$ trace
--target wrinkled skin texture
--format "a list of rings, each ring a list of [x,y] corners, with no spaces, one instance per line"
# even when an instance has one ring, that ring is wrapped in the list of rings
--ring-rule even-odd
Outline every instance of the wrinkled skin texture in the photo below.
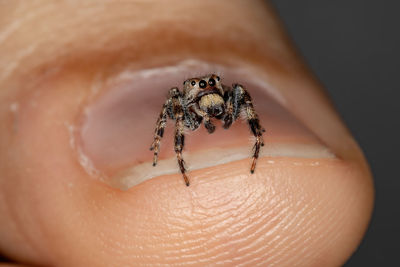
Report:
[[[196,266],[222,264],[226,265],[323,266],[340,266],[355,251],[368,225],[373,203],[373,188],[369,170],[360,150],[339,118],[319,85],[297,57],[269,7],[262,1],[223,0],[219,1],[137,1],[101,1],[80,3],[67,1],[3,1],[0,10],[0,208],[0,253],[13,261],[27,265],[64,266],[192,265]],[[269,74],[270,80],[286,100],[288,108],[335,153],[337,159],[319,159],[319,166],[312,165],[310,159],[277,157],[271,165],[266,158],[259,158],[256,173],[250,176],[247,159],[191,172],[191,187],[184,186],[180,173],[158,177],[124,191],[113,188],[91,177],[80,165],[70,143],[70,136],[64,123],[76,120],[91,93],[93,81],[126,68],[134,69],[170,63],[189,57],[231,65],[235,62],[251,65]],[[135,138],[144,138],[153,133],[143,133]]]

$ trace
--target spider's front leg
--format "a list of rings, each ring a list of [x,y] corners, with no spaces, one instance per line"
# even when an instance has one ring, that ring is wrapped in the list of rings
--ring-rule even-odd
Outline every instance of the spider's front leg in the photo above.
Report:
[[[176,88],[172,88],[169,92],[169,97],[163,106],[158,119],[156,123],[156,125],[153,142],[150,148],[150,150],[154,150],[153,162],[153,166],[156,166],[158,158],[160,147],[161,138],[162,138],[164,133],[164,129],[165,129],[168,116],[172,118],[173,118],[172,110],[173,104],[173,99],[176,94],[178,89]]]
[[[182,155],[182,151],[184,146],[184,113],[182,107],[183,106],[176,106],[175,109],[175,118],[176,120],[175,131],[174,146],[180,170],[183,176],[186,186],[189,186],[189,180],[185,173],[186,172],[185,165]]]
[[[254,146],[253,159],[250,171],[254,173],[261,146],[265,145],[264,144],[262,134],[265,130],[263,128],[260,124],[258,116],[255,110],[250,96],[246,89],[242,85],[234,84],[232,90],[226,92],[226,100],[227,112],[224,118],[224,128],[229,128],[233,121],[237,120],[240,115],[240,111],[244,110],[245,115],[252,133],[255,137],[256,141]]]
[[[224,129],[227,129],[232,125],[233,121],[233,91],[231,88],[227,87],[224,86],[225,94],[224,92],[225,110],[225,114],[223,118],[222,119],[224,123],[223,126]]]
[[[168,101],[163,105],[163,106],[162,110],[156,123],[156,125],[153,142],[150,148],[150,150],[154,150],[153,162],[153,166],[156,166],[158,158],[158,154],[160,149],[160,143],[162,136],[163,138],[164,131],[166,124],[167,119]]]

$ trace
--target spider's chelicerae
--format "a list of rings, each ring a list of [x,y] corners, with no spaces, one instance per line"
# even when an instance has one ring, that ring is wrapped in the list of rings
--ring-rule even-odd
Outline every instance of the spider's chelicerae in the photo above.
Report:
[[[245,88],[239,84],[235,84],[231,87],[223,85],[219,76],[212,74],[201,77],[188,79],[183,84],[183,93],[176,87],[170,89],[168,98],[162,108],[162,110],[156,124],[154,139],[150,149],[154,151],[153,166],[156,166],[160,147],[160,143],[168,117],[175,121],[175,150],[180,170],[187,186],[189,186],[189,180],[185,173],[186,171],[182,153],[184,145],[184,129],[185,127],[193,131],[197,129],[202,122],[210,134],[214,132],[215,126],[212,122],[213,118],[218,119],[223,121],[223,128],[228,129],[238,118],[242,112],[246,118],[250,128],[256,139],[254,147],[253,159],[250,171],[254,173],[257,159],[259,155],[260,147],[264,145],[262,135],[265,130],[261,127],[258,116],[255,111],[249,94]]]

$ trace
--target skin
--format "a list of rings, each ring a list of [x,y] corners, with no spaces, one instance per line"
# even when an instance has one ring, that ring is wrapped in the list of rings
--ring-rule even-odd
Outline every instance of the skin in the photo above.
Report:
[[[238,264],[288,266],[340,266],[354,252],[366,230],[373,206],[373,186],[368,166],[359,148],[337,115],[321,87],[298,58],[271,9],[263,1],[160,1],[136,1],[119,3],[107,1],[72,3],[68,1],[3,1],[0,11],[0,157],[0,253],[13,261],[24,265],[64,266],[188,265]],[[91,177],[79,164],[70,146],[70,138],[64,123],[75,121],[88,101],[94,80],[110,76],[124,69],[132,70],[172,63],[187,57],[229,65],[239,62],[247,68],[256,68],[268,74],[271,81],[285,99],[285,106],[325,144],[335,153],[337,160],[321,159],[316,168],[310,159],[276,158],[272,166],[265,157],[259,159],[256,172],[249,177],[248,161],[244,160],[190,172],[192,186],[184,187],[180,173],[161,176],[124,191],[113,188]],[[136,138],[147,137],[153,133],[144,133]]]

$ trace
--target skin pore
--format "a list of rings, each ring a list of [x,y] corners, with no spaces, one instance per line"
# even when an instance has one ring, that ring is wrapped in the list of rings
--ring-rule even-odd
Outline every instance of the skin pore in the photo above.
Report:
[[[340,266],[354,252],[366,230],[373,205],[373,186],[368,166],[359,148],[336,113],[322,89],[295,53],[272,10],[264,1],[220,0],[185,1],[138,0],[134,1],[54,1],[8,1],[0,4],[0,162],[0,253],[16,263],[44,266],[70,266],[211,265]],[[266,148],[267,153],[260,157],[255,174],[249,175],[249,159],[243,158],[217,165],[207,165],[190,171],[191,187],[185,186],[176,165],[167,162],[172,152],[164,153],[165,166],[161,173],[152,179],[121,189],[89,170],[100,171],[110,177],[133,168],[130,155],[138,154],[142,164],[152,160],[152,153],[148,150],[152,137],[154,124],[169,87],[181,86],[183,79],[207,74],[201,66],[206,66],[209,73],[223,69],[229,82],[252,81],[256,78],[268,83],[254,91],[256,105],[262,124],[267,130],[264,139],[282,150],[284,144],[297,153],[276,155]],[[239,123],[227,132],[219,127],[211,137],[202,129],[190,136],[195,141],[186,149],[197,161],[206,160],[208,156],[196,157],[196,150],[212,149],[221,144],[221,151],[246,147],[250,156],[251,146],[246,138],[247,125]],[[170,75],[161,74],[164,88],[158,85],[135,86],[135,73],[141,73],[141,81],[146,84],[154,71],[169,69]],[[330,151],[329,156],[304,157],[303,144],[324,146]],[[130,119],[136,122],[131,136],[120,123]],[[273,100],[279,108],[270,112],[263,104]],[[188,61],[193,62],[183,70],[170,71]],[[138,105],[123,104],[122,99],[138,100]],[[92,120],[103,127],[90,132]],[[117,110],[118,119],[107,118]],[[140,92],[124,97],[125,87],[128,92]],[[287,134],[287,140],[278,139],[283,133]],[[262,98],[264,87],[269,100]],[[280,122],[281,115],[291,119]],[[107,103],[97,109],[99,101]],[[166,133],[165,142],[173,135]],[[110,144],[109,139],[121,142]],[[164,150],[172,149],[165,144]]]

